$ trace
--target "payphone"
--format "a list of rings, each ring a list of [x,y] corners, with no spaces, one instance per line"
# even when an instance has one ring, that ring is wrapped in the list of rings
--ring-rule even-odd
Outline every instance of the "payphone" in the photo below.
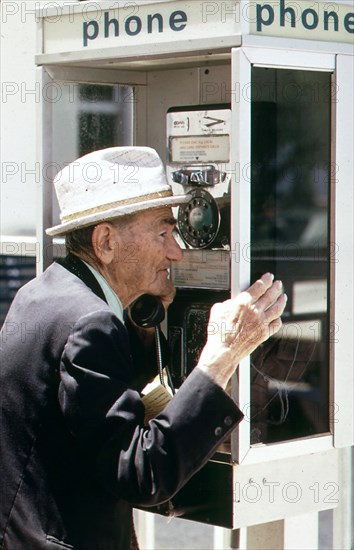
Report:
[[[171,370],[174,382],[178,386],[183,382],[197,362],[200,353],[205,343],[210,308],[213,303],[230,298],[230,206],[231,188],[230,165],[231,110],[229,105],[212,105],[214,106],[171,108],[167,114],[167,176],[175,193],[188,193],[191,197],[188,202],[179,207],[176,217],[180,243],[184,251],[184,259],[172,267],[172,276],[178,294],[169,309],[168,322],[168,334],[171,351]]]

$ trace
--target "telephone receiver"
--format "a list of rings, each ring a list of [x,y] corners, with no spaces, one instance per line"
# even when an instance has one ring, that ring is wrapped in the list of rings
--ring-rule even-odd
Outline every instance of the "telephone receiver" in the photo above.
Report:
[[[150,328],[158,326],[165,319],[165,309],[159,297],[148,294],[144,294],[137,299],[131,306],[130,311],[130,315],[133,322],[137,325],[143,328]],[[159,330],[155,330],[155,338],[157,361],[158,371],[161,385],[166,387],[163,374],[164,366],[162,362],[162,358],[160,338]],[[175,394],[175,391],[171,375],[167,364],[165,366],[168,382],[173,394]]]
[[[144,294],[134,301],[130,309],[130,314],[131,318],[135,324],[143,328],[149,328],[157,326],[164,320],[165,314],[165,310],[159,297],[148,294]]]

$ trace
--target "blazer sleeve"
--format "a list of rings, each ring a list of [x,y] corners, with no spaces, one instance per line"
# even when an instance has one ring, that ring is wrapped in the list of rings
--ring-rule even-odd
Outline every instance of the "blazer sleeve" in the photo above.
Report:
[[[148,506],[161,503],[171,498],[212,455],[220,444],[242,419],[242,414],[227,394],[204,373],[198,369],[194,370],[161,414],[144,426],[144,407],[138,392],[130,388],[130,382],[134,368],[126,329],[112,312],[104,310],[81,318],[76,324],[67,342],[62,356],[59,401],[70,430],[75,439],[85,466],[108,491],[136,505]]]

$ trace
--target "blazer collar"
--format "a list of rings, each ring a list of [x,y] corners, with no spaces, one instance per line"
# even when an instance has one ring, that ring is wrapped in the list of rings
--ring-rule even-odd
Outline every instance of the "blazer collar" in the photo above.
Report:
[[[98,297],[107,302],[106,298],[102,289],[96,278],[90,270],[80,258],[72,254],[68,254],[65,258],[57,260],[57,264],[58,263],[69,271],[83,281],[85,285],[89,287]]]

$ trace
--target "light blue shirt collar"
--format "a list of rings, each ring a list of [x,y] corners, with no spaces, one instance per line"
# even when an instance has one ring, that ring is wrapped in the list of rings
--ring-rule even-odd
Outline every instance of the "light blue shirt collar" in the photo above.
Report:
[[[118,296],[117,295],[108,284],[105,278],[94,268],[91,265],[84,261],[85,264],[90,270],[97,280],[101,287],[106,299],[108,304],[111,308],[115,314],[120,320],[124,324],[123,306]]]

